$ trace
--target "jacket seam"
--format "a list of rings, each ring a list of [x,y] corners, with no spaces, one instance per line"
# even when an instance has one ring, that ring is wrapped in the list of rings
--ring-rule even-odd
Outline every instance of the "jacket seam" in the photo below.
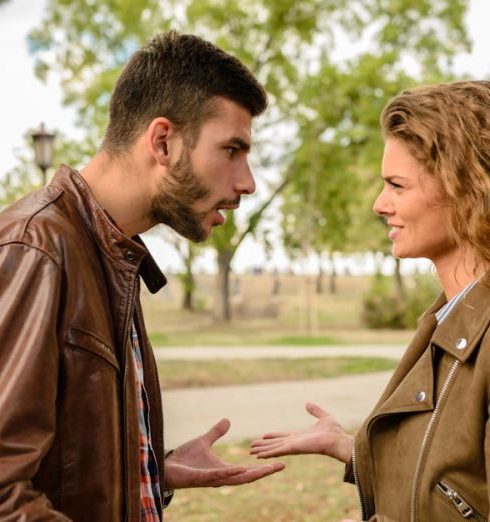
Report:
[[[104,345],[104,348],[108,350],[112,353],[114,353],[114,351],[110,347],[114,344],[112,343],[107,342],[109,341],[103,339],[93,332],[84,328],[76,326],[71,326],[70,329],[90,336],[94,338]]]
[[[42,254],[48,258],[59,268],[61,264],[53,255],[44,249],[38,246],[32,244],[23,240],[10,240],[12,241],[1,242],[1,246],[15,245],[19,245],[27,247],[38,251]]]
[[[52,204],[61,196],[62,192],[61,190],[59,193],[53,196],[52,197],[49,201],[45,202],[42,206],[34,211],[26,218],[22,231],[22,236],[25,236],[28,227],[31,223],[31,222],[34,218],[36,216],[46,208]],[[49,190],[48,193],[49,195]]]

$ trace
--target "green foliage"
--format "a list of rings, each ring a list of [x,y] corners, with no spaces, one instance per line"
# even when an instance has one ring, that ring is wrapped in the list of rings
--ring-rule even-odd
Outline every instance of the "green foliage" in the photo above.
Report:
[[[24,136],[24,146],[22,150],[18,155],[18,164],[14,167],[0,176],[0,209],[7,206],[31,192],[42,187],[43,178],[41,172],[35,164],[32,149],[32,130],[28,130]],[[53,165],[47,174],[48,180],[61,161],[76,167],[90,157],[93,143],[89,140],[79,143],[68,139],[61,134],[57,134],[54,142]]]
[[[469,47],[464,22],[467,0],[242,0],[130,0],[89,2],[80,0],[48,0],[44,21],[30,35],[31,50],[35,53],[37,74],[43,78],[51,71],[60,72],[66,104],[77,107],[80,125],[91,130],[90,148],[93,152],[105,126],[110,92],[121,67],[133,50],[154,34],[171,28],[200,34],[241,59],[264,84],[270,95],[270,109],[257,123],[254,153],[258,176],[271,176],[254,209],[241,222],[231,220],[215,234],[210,243],[226,263],[219,267],[227,272],[234,255],[246,235],[259,232],[269,203],[282,192],[273,187],[290,185],[283,204],[286,245],[292,249],[327,251],[341,250],[386,249],[386,236],[371,212],[382,145],[378,124],[380,110],[389,98],[415,83],[441,80],[451,77],[451,58]]]
[[[405,308],[404,319],[407,328],[415,328],[418,319],[422,314],[432,303],[441,292],[441,287],[435,276],[428,274],[429,275],[416,274],[410,282],[411,283],[407,291],[407,300]]]
[[[28,194],[28,193],[41,187],[42,183],[42,178],[40,173],[34,165],[30,162],[23,161],[3,175],[0,179],[0,210]]]
[[[441,290],[433,276],[416,274],[411,281],[411,285],[406,290],[403,298],[396,289],[393,277],[376,274],[373,278],[370,287],[363,297],[362,320],[370,328],[412,329],[416,327],[417,321],[420,316],[430,305]]]

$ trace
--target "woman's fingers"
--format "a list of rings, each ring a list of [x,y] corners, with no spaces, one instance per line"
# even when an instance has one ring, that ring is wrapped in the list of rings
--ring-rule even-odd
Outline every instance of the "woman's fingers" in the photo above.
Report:
[[[306,410],[312,415],[317,418],[320,418],[329,415],[328,413],[315,403],[307,402],[305,406]]]
[[[262,446],[254,446],[250,448],[250,453],[251,455],[255,455],[259,453],[263,453],[269,451],[275,451],[286,446],[283,442],[279,442],[275,444],[269,444]]]

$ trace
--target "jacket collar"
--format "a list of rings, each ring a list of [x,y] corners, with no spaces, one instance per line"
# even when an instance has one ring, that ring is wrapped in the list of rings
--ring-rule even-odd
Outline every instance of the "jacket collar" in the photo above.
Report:
[[[148,251],[141,238],[137,236],[130,238],[118,229],[95,199],[88,185],[77,171],[65,165],[61,165],[55,174],[47,189],[51,193],[62,192],[66,194],[101,251],[105,255],[122,269],[129,269],[139,272],[150,292],[155,293],[165,285],[167,280]]]
[[[490,322],[490,270],[483,277],[467,294],[460,302],[455,309],[440,326],[438,326],[432,338],[432,343],[449,353],[463,363],[470,357],[474,350],[478,345],[486,331]]]

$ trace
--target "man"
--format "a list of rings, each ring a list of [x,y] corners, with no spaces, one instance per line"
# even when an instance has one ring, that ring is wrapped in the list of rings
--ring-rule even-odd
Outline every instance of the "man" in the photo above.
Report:
[[[158,36],[132,57],[117,83],[111,102],[109,123],[101,149],[80,173],[63,165],[47,187],[24,198],[0,214],[0,520],[161,521],[163,508],[175,488],[244,484],[282,469],[282,464],[248,467],[221,462],[210,450],[212,444],[230,428],[225,418],[203,435],[165,456],[158,372],[144,327],[139,298],[139,275],[152,293],[157,292],[166,281],[137,235],[162,222],[193,241],[204,241],[213,227],[225,222],[221,210],[238,208],[241,195],[253,193],[255,188],[247,157],[251,144],[251,120],[266,108],[266,96],[262,87],[239,61],[197,37],[172,33]]]

